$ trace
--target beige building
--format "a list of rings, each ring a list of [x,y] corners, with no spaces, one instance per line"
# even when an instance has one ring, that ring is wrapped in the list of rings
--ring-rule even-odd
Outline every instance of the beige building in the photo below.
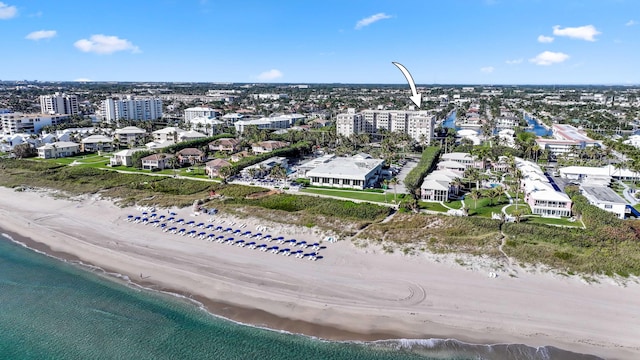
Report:
[[[37,148],[39,158],[47,159],[52,158],[56,158],[67,157],[77,155],[80,151],[80,144],[72,142],[57,141],[57,142],[49,143]]]

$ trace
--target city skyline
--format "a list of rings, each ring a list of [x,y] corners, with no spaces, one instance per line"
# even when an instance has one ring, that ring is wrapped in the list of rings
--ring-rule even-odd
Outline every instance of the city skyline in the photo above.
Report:
[[[240,5],[210,0],[124,2],[119,0],[80,7],[74,4],[3,0],[0,4],[0,25],[6,49],[13,55],[3,57],[0,80],[78,81],[228,82],[243,83],[335,83],[402,84],[405,79],[392,62],[400,62],[410,70],[417,84],[435,84],[628,85],[640,83],[640,76],[633,70],[640,53],[638,42],[640,4],[622,0],[578,2],[484,0],[437,2],[405,1],[398,3],[378,0],[365,2],[311,1],[301,4],[291,1],[268,2],[244,1]]]

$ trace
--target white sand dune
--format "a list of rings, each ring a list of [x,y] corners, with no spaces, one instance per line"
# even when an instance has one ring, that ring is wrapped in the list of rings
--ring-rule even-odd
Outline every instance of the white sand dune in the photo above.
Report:
[[[315,262],[164,233],[160,229],[125,221],[126,214],[140,214],[135,208],[122,209],[107,201],[88,198],[77,201],[53,199],[44,192],[17,192],[0,187],[0,227],[47,245],[53,250],[73,255],[88,263],[127,275],[132,279],[148,282],[189,295],[258,310],[281,317],[362,335],[387,334],[404,338],[453,338],[476,343],[522,343],[533,346],[553,345],[565,349],[613,359],[640,359],[640,285],[631,282],[625,287],[607,281],[588,285],[577,278],[564,278],[550,274],[518,272],[517,278],[499,274],[496,278],[488,277],[488,271],[469,270],[451,261],[434,262],[435,256],[406,256],[385,254],[372,248],[358,249],[346,240],[326,245],[321,252],[324,258]],[[256,231],[257,224],[269,225],[271,234],[315,242],[322,238],[311,229],[267,223],[253,219],[227,219],[248,226],[242,230]],[[312,326],[299,326],[300,332],[327,338],[345,338],[337,333],[314,331]],[[189,209],[178,209],[178,213],[185,219],[206,222],[208,216],[191,217]],[[251,321],[262,326],[261,316],[255,316]],[[278,323],[265,324],[278,327]]]

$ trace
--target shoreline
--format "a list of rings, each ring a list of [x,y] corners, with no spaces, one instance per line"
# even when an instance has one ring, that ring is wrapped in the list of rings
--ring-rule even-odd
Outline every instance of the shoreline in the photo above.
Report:
[[[533,314],[519,314],[516,308],[506,312],[482,299],[486,294],[491,299],[491,290],[470,289],[478,299],[463,299],[468,292],[453,288],[459,282],[478,281],[491,288],[511,279],[491,280],[476,272],[417,259],[403,261],[397,256],[359,250],[347,243],[339,244],[339,252],[330,252],[331,258],[344,256],[345,264],[337,260],[300,263],[299,259],[282,257],[282,263],[274,259],[273,255],[264,256],[246,249],[225,246],[216,266],[206,265],[223,244],[189,244],[199,240],[175,241],[175,235],[144,236],[159,231],[121,221],[128,210],[118,208],[106,200],[90,199],[75,201],[52,199],[47,192],[18,193],[10,189],[0,188],[0,226],[5,232],[37,250],[68,261],[78,261],[102,269],[107,273],[126,275],[132,283],[151,290],[166,292],[197,301],[211,314],[239,323],[313,337],[325,340],[361,342],[404,339],[455,339],[466,344],[524,344],[528,346],[550,346],[574,352],[616,359],[634,358],[640,351],[631,339],[638,334],[638,327],[629,326],[625,345],[611,342],[615,335],[599,340],[566,331],[567,326],[561,326],[556,330],[541,319],[530,326]],[[361,261],[368,271],[375,272],[369,277],[360,272],[357,277],[376,280],[385,270],[375,271],[374,267],[395,266],[388,271],[410,271],[422,267],[439,281],[448,280],[453,284],[443,284],[431,294],[419,280],[396,280],[394,284],[381,279],[372,288],[353,289],[359,280],[347,276],[339,278],[328,266],[349,270],[350,262]],[[553,279],[549,276],[522,274],[530,286],[558,285],[586,289],[602,297],[605,290],[591,291],[600,286],[580,284],[576,287],[575,281]],[[10,213],[23,221],[22,226],[7,217],[11,200],[34,200],[36,196],[47,209],[33,209],[21,201],[22,207]],[[627,292],[631,299],[640,289],[635,283],[626,290],[615,285],[602,285],[617,292]],[[306,275],[313,279],[327,277],[328,285],[304,286],[309,280]],[[91,219],[84,223],[84,213],[93,211],[97,214],[110,214],[102,219]],[[387,298],[402,291],[409,291],[409,297],[389,302]],[[566,318],[572,321],[571,330],[579,324],[599,321],[579,318]],[[183,250],[186,257],[168,258],[179,246],[191,247]],[[36,236],[44,233],[38,230],[60,231],[47,238]],[[624,323],[609,323],[605,328],[624,327]],[[141,269],[151,280],[137,279]],[[205,254],[198,254],[206,247],[217,249]],[[262,281],[255,276],[276,274]],[[124,237],[123,231],[130,232],[129,237],[140,237],[135,240]],[[264,264],[248,263],[259,257]],[[64,213],[63,220],[56,216],[57,209]],[[260,269],[243,273],[247,269],[258,265]],[[407,270],[398,261],[410,263]],[[162,261],[151,265],[146,260]],[[107,234],[107,227],[117,231]],[[347,283],[334,285],[335,280]],[[416,300],[421,290],[424,296]],[[446,304],[459,302],[453,307]]]

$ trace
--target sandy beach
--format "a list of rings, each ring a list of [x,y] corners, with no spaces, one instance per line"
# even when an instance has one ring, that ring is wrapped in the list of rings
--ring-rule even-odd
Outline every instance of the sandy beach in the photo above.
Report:
[[[29,246],[128,276],[130,280],[152,288],[176,292],[200,301],[213,313],[241,322],[329,339],[346,340],[366,340],[396,338],[453,338],[472,343],[521,343],[533,346],[551,346],[610,359],[640,359],[640,284],[630,281],[624,286],[606,279],[589,285],[577,277],[566,278],[549,273],[518,271],[517,278],[500,273],[494,279],[485,271],[461,266],[451,259],[429,255],[409,256],[385,253],[371,247],[359,248],[346,241],[323,243],[322,260],[311,261],[165,233],[158,228],[124,221],[128,214],[140,214],[139,209],[118,207],[109,201],[88,197],[72,200],[54,199],[45,191],[16,192],[12,189],[0,188],[0,229],[29,239]],[[212,224],[227,226],[245,224],[243,229],[255,232],[258,225],[268,226],[270,234],[314,242],[320,241],[323,235],[315,229],[293,227],[252,219],[236,219],[219,213]],[[208,223],[209,215],[192,216],[191,209],[173,209],[182,219]]]

